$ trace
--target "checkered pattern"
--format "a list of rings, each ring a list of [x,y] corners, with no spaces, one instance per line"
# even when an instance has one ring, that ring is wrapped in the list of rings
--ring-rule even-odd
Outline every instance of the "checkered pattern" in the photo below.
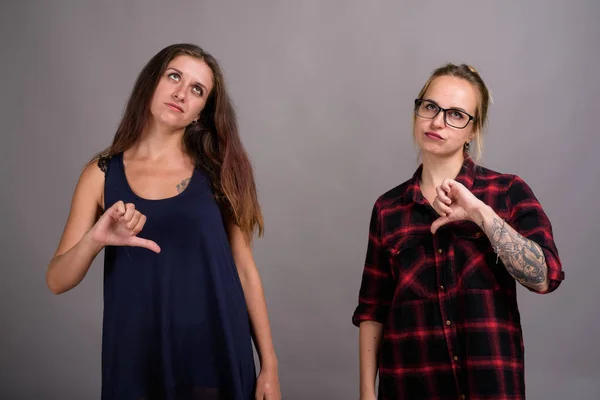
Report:
[[[356,326],[366,320],[381,322],[384,328],[379,360],[379,399],[434,400],[456,399],[501,400],[520,400],[525,398],[523,341],[516,295],[516,282],[497,258],[487,237],[477,225],[469,221],[454,222],[443,226],[433,236],[430,231],[431,224],[438,216],[422,195],[418,185],[422,165],[411,179],[381,196],[373,207],[368,245],[358,304],[352,319]],[[501,174],[476,165],[467,157],[456,179],[489,206],[513,228],[542,247],[548,268],[551,293],[565,277],[553,238],[551,224],[528,185],[516,175]]]

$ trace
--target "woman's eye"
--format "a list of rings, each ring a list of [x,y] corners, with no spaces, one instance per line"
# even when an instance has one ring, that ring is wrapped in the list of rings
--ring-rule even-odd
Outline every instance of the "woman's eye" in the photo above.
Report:
[[[201,88],[198,86],[194,86],[192,89],[197,95],[202,96],[203,94],[202,88]]]
[[[168,74],[168,77],[176,81],[179,81],[180,76],[178,76],[180,75],[174,72]]]

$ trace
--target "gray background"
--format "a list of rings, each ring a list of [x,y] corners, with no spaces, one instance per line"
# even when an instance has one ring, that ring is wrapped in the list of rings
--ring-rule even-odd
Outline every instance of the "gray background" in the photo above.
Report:
[[[253,161],[266,223],[266,238],[256,241],[255,256],[264,282],[280,369],[281,384],[285,399],[358,399],[358,331],[349,320],[356,304],[365,253],[370,212],[377,196],[411,176],[418,163],[409,125],[412,101],[432,69],[447,61],[471,63],[478,68],[493,94],[483,164],[496,170],[518,174],[530,184],[551,219],[567,278],[558,291],[546,297],[519,290],[525,339],[527,391],[530,399],[600,399],[600,323],[598,319],[598,177],[600,64],[600,3],[596,0],[583,1],[345,1],[79,1],[3,1],[0,12],[2,152],[1,181],[0,376],[0,399],[99,399],[102,298],[102,258],[97,259],[83,283],[69,293],[54,297],[44,284],[45,270],[65,223],[74,186],[85,161],[110,143],[134,80],[147,59],[170,43],[188,41],[204,46],[220,60],[239,114],[242,137]]]

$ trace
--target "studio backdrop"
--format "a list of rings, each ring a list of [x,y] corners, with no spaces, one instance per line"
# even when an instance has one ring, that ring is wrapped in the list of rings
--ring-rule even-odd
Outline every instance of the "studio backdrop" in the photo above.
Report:
[[[202,46],[220,61],[238,114],[241,136],[253,163],[266,226],[265,237],[255,241],[254,254],[264,285],[279,363],[281,385],[284,399],[358,399],[358,329],[351,325],[364,263],[371,207],[379,195],[409,178],[420,163],[410,132],[413,100],[432,70],[446,62],[469,63],[478,69],[493,95],[481,164],[492,169],[521,176],[532,188],[551,220],[567,280],[550,296],[535,295],[520,287],[518,295],[524,332],[528,399],[600,399],[600,346],[598,241],[600,230],[599,127],[600,59],[600,2],[595,0],[473,1],[252,1],[29,0],[3,2],[0,7],[2,152],[1,157],[0,399],[99,399],[102,308],[102,254],[96,259],[83,283],[68,293],[54,297],[45,285],[45,270],[62,234],[74,188],[84,164],[111,141],[138,72],[152,55],[171,43],[192,42]]]

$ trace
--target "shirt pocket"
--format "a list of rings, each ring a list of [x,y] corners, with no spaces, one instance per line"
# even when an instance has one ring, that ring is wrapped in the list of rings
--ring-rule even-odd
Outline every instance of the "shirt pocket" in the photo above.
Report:
[[[453,262],[459,289],[468,290],[495,290],[500,288],[499,279],[505,270],[501,262],[496,263],[496,255],[486,234],[474,223],[466,222],[457,226],[453,231],[451,241],[454,253],[454,257]]]
[[[427,255],[425,237],[421,236],[403,236],[390,250],[390,259],[391,273],[392,277],[396,283],[394,302],[401,300],[402,302],[416,300],[432,299],[436,298],[437,279],[435,266]]]

